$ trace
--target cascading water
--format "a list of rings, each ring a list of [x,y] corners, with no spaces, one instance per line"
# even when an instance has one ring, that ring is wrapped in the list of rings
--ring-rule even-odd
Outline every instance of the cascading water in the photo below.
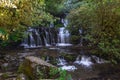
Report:
[[[52,29],[48,28],[30,28],[25,32],[26,36],[26,37],[21,45],[22,46],[24,46],[26,48],[35,48],[43,46],[48,46],[52,45],[56,43],[55,41],[57,41],[55,34],[51,33],[53,32]],[[58,33],[54,31],[56,34]]]
[[[82,37],[83,31],[82,26],[80,30],[79,28],[80,37],[81,35],[80,42],[80,46],[83,46],[83,38]]]
[[[64,28],[66,28],[68,24],[68,20],[62,19],[61,20],[61,21],[64,26],[59,29],[58,39],[58,43],[57,46],[70,46],[71,45],[70,42],[70,35],[69,31]]]
[[[40,37],[39,33],[35,28],[35,33],[37,37],[36,36],[37,40],[36,38],[37,42],[37,46],[39,46],[43,43],[41,43],[42,41]]]
[[[26,37],[23,42],[22,45],[23,46],[26,48],[32,48],[37,47],[41,45],[40,40],[41,42],[41,39],[38,34],[40,33],[36,30],[31,28],[29,28],[28,31],[25,32],[26,36]],[[36,41],[35,39],[36,37]]]
[[[51,61],[49,60],[49,56],[47,56],[46,61],[47,62]]]
[[[63,44],[68,43],[69,43],[69,37],[70,35],[68,31],[66,30],[65,30],[64,26],[63,28],[60,28],[59,35],[59,40],[58,38],[59,42],[58,40],[59,43],[65,43]]]
[[[77,64],[82,65],[88,67],[92,65],[93,64],[90,57],[84,56],[83,55],[80,60],[80,57],[81,56],[78,56],[75,62]]]
[[[89,67],[95,63],[98,63],[99,64],[107,62],[107,61],[104,60],[96,56],[92,56],[80,55],[82,56],[78,55],[78,57],[77,57],[75,62],[73,62],[79,65],[82,65],[86,67]]]
[[[49,35],[47,31],[45,29],[45,35],[44,37],[43,35],[44,39],[45,46],[50,46],[49,37]]]
[[[58,65],[66,65],[67,64],[66,60],[62,57],[61,59],[59,56],[58,61]]]
[[[34,38],[32,34],[29,34],[30,40],[30,47],[35,47],[36,46]]]
[[[68,64],[64,58],[65,57],[59,57],[58,60],[58,64],[56,65],[62,66],[60,68],[64,70],[71,71],[73,71],[77,69],[74,65],[66,65]]]
[[[68,24],[68,20],[64,19],[61,19],[61,22],[64,26],[60,28],[59,27],[59,32],[56,32],[58,31],[54,28],[54,24],[52,23],[51,23],[49,28],[42,27],[38,28],[40,27],[36,28],[30,28],[26,31],[25,35],[26,33],[27,36],[24,40],[22,44],[22,46],[24,46],[26,48],[35,48],[43,46],[49,46],[53,45],[56,46],[54,45],[59,46],[71,46],[70,41],[70,35],[69,31],[64,28],[66,28]]]

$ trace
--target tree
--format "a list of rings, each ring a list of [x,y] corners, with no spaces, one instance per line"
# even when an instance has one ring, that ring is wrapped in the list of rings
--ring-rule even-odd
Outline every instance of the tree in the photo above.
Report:
[[[57,17],[60,17],[65,15],[64,9],[65,5],[64,4],[65,0],[45,0],[46,5],[45,8],[46,6],[46,11],[53,15]]]
[[[27,27],[33,26],[37,26],[41,25],[43,26],[47,23],[41,24],[44,22],[49,22],[53,21],[53,16],[46,12],[45,11],[45,4],[44,0],[17,0],[4,0],[0,1],[0,36],[1,40],[5,41],[9,42],[13,41],[12,42],[16,41],[15,42],[22,39],[23,38],[22,34],[23,34],[25,29],[27,29]]]
[[[120,8],[119,4],[120,4],[119,0],[85,0],[81,2],[83,3],[79,8],[72,10],[68,16],[68,19],[69,17],[71,23],[70,24],[71,28],[73,26],[77,28],[79,28],[81,25],[85,31],[85,35],[84,37],[90,40],[94,46],[96,46],[99,50],[98,54],[103,56],[107,56],[107,60],[108,59],[112,61],[115,60],[119,60],[120,58],[120,45],[119,47],[120,41],[120,19]]]

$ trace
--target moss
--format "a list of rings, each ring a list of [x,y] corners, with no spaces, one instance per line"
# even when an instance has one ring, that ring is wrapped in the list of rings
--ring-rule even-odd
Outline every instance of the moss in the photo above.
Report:
[[[8,78],[10,76],[6,73],[5,73],[3,74],[2,75],[3,78]]]
[[[75,61],[77,56],[76,54],[68,54],[62,53],[61,57],[62,55],[65,59],[66,60],[69,62],[71,61]]]
[[[31,65],[31,62],[27,60],[26,60],[21,64],[20,65],[18,71],[19,73],[23,73],[27,76],[29,80],[34,80],[34,76],[33,71],[34,71]]]

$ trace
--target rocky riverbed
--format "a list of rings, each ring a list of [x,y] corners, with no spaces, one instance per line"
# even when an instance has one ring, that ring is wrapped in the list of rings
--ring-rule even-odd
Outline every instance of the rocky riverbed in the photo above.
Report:
[[[25,79],[26,76],[23,74],[18,74],[18,69],[20,65],[25,59],[25,57],[30,56],[34,56],[38,58],[40,58],[45,61],[59,68],[64,69],[69,73],[67,74],[71,74],[72,78],[72,80],[120,80],[120,71],[119,64],[115,65],[112,64],[105,60],[93,55],[91,55],[87,53],[88,51],[81,50],[77,50],[77,52],[75,49],[67,47],[62,48],[56,47],[50,47],[46,48],[32,49],[16,50],[6,51],[1,52],[0,57],[0,80],[16,80],[16,78],[20,77],[24,78],[20,80],[25,80]]]

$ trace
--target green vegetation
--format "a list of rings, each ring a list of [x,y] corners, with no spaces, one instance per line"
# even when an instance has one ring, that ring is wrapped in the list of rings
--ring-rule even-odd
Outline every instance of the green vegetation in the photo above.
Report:
[[[18,73],[20,74],[24,74],[28,80],[40,79],[38,80],[43,79],[49,79],[64,80],[71,80],[71,75],[70,75],[64,70],[56,68],[50,67],[39,65],[34,65],[34,67],[32,67],[33,63],[32,65],[28,60],[26,60],[21,64],[20,65],[18,69]]]
[[[67,74],[66,70],[58,69],[57,68],[55,69],[55,68],[49,68],[49,71],[47,71],[48,75],[46,76],[46,73],[44,71],[42,72],[41,69],[38,71],[39,77],[40,79],[45,79],[45,78],[48,78],[48,79],[55,79],[55,80],[71,80],[72,78],[71,78],[71,75]],[[48,77],[47,77],[48,76]]]
[[[43,41],[48,38],[46,35],[52,36],[52,38],[56,38],[57,39],[52,39],[47,42],[49,42],[54,45],[56,45],[58,38],[57,33],[60,33],[55,29],[57,29],[64,26],[62,22],[60,20],[66,18],[64,19],[68,19],[68,26],[65,28],[69,30],[71,36],[70,40],[72,44],[80,44],[80,40],[82,40],[83,44],[75,46],[76,50],[78,50],[85,49],[85,50],[89,49],[91,51],[84,51],[104,58],[114,63],[119,63],[120,59],[120,0],[0,0],[0,47],[1,53],[3,49],[11,49],[11,46],[16,49],[19,44],[21,44],[22,40],[26,37],[25,32],[29,27],[35,27],[33,28],[43,27],[37,32],[41,32],[40,36],[42,36],[40,40],[43,44],[47,41]],[[31,62],[25,61],[24,63],[20,65],[18,69],[18,73],[21,73],[26,75],[28,80],[42,79],[46,79],[67,80],[71,80],[71,76],[67,74],[67,71],[59,69],[51,68],[38,65],[31,66]],[[71,61],[70,63],[71,65],[71,62],[76,60],[76,56],[79,56],[77,55],[68,55],[64,53],[63,52],[63,57],[65,58],[67,62]],[[37,38],[39,35],[31,31],[32,36],[34,36],[33,38],[37,40],[32,42],[36,43],[34,44],[39,43],[37,46],[41,45],[38,40]],[[50,57],[51,63],[55,65],[57,64],[56,58],[52,57]],[[50,28],[56,30],[55,32],[51,30],[47,28],[54,24],[54,28]],[[3,78],[7,78],[10,76],[6,73],[2,75]],[[9,71],[7,70],[9,66],[1,67],[4,71]],[[1,64],[5,62],[7,62],[7,60],[1,60]],[[45,27],[46,31],[48,30],[48,32],[42,31]],[[28,40],[29,45],[32,46],[30,43],[33,43]],[[43,56],[42,59],[45,60],[46,56]],[[31,39],[31,35],[27,37]],[[37,49],[36,48],[35,54],[37,53]],[[26,49],[26,51],[24,52],[26,52],[30,49]],[[39,55],[43,54],[42,51]],[[53,34],[47,34],[51,32]],[[59,53],[59,50],[55,51]],[[44,49],[46,52],[47,48]],[[80,47],[82,49],[77,49]],[[75,48],[71,48],[69,49],[73,49]],[[54,46],[51,47],[54,48]],[[35,69],[32,68],[35,67]],[[65,48],[67,51],[66,47]],[[10,52],[5,52],[8,53]],[[15,59],[16,60],[17,56]]]
[[[2,73],[2,77],[5,79],[9,77],[8,73],[4,73],[3,75]]]
[[[60,17],[64,18],[66,14],[69,21],[69,25],[67,29],[69,29],[72,35],[71,39],[72,43],[77,44],[82,36],[86,41],[88,41],[91,46],[96,48],[94,52],[101,56],[102,56],[114,62],[119,61],[120,59],[120,11],[120,5],[119,7],[120,1],[118,0],[33,0],[14,0],[6,1],[8,0],[4,0],[0,1],[0,48],[1,48],[8,45],[19,42],[23,39],[24,35],[23,35],[25,30],[29,27],[33,26],[34,27],[48,27],[50,23],[55,23],[55,27],[57,27],[57,28],[62,26],[60,22],[58,21],[57,23],[57,21]],[[83,32],[81,36],[78,30],[82,28]]]
[[[64,6],[65,8],[64,1],[66,0],[45,0],[46,4],[46,11],[53,15],[57,17],[61,17],[64,16]]]
[[[31,26],[47,26],[49,23],[54,21],[56,19],[51,14],[45,11],[45,6],[46,8],[45,4],[46,4],[44,0],[33,0],[35,1],[31,0],[13,0],[9,2],[10,1],[2,0],[4,1],[0,1],[0,40],[1,44],[0,45],[2,46],[6,46],[9,44],[7,43],[16,42],[24,38],[23,34],[26,29]]]
[[[31,66],[31,62],[27,60],[24,61],[24,62],[19,65],[18,72],[20,75],[22,73],[26,75],[28,80],[34,80],[35,78],[33,74],[33,70],[34,71],[32,67]]]
[[[85,0],[81,2],[82,4],[78,8],[71,10],[70,15],[69,13],[68,18],[70,21],[70,27],[73,27],[78,28],[82,27],[84,31],[84,38],[89,40],[91,45],[94,46],[96,46],[97,51],[98,50],[97,54],[101,55],[99,56],[104,56],[108,59],[112,61],[116,60],[119,61],[120,59],[120,45],[119,47],[120,41],[120,19],[120,8],[119,4],[120,4],[119,0]]]

